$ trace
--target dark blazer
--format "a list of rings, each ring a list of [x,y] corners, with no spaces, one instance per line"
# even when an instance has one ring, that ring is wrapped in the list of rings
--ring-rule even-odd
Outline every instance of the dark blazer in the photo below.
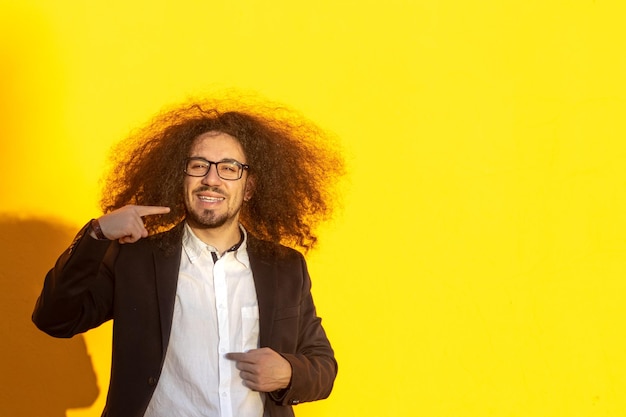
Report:
[[[41,330],[55,337],[71,337],[113,319],[113,348],[111,378],[104,417],[142,417],[159,380],[170,336],[181,251],[182,224],[169,231],[131,244],[120,244],[115,241],[100,241],[90,237],[85,226],[47,275],[33,314],[33,321]],[[330,394],[337,370],[334,354],[316,313],[310,290],[311,283],[304,258],[299,252],[282,246],[258,240],[249,234],[247,247],[258,298],[261,347],[270,347],[284,356],[292,366],[292,380],[289,389],[267,394],[265,406],[272,417],[293,416],[292,404],[325,398]],[[168,250],[162,243],[167,241],[172,242]]]

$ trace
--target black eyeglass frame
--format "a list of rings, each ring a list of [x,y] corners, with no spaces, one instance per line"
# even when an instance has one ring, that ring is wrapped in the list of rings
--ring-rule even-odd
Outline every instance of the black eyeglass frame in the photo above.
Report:
[[[185,169],[183,170],[186,175],[193,177],[204,177],[209,174],[212,165],[216,165],[216,172],[219,178],[229,181],[235,181],[241,179],[245,170],[249,170],[250,166],[233,159],[228,159],[220,161],[211,161],[201,157],[190,157],[185,160]],[[239,167],[239,176],[236,178],[224,178],[220,173],[219,165],[224,163],[227,164],[233,164]],[[207,170],[205,174],[201,175],[196,175],[190,174],[187,170],[190,161],[201,161],[208,164]]]

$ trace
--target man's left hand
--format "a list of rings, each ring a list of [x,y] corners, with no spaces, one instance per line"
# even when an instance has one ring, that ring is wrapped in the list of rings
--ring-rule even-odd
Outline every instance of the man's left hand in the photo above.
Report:
[[[245,386],[255,391],[264,392],[271,392],[288,387],[291,380],[292,369],[290,363],[282,356],[270,348],[260,348],[251,350],[247,352],[232,352],[226,354],[226,358],[230,360],[236,361],[236,368],[240,371],[240,375],[243,380]]]

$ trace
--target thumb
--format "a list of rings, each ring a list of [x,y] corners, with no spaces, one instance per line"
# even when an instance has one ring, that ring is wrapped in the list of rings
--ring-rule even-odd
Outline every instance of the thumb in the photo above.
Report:
[[[245,353],[239,352],[230,352],[225,354],[225,358],[230,360],[239,361],[243,360],[245,357]]]

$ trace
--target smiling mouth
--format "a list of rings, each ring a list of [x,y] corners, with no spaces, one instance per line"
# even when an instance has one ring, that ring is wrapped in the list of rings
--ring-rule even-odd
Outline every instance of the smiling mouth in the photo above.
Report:
[[[225,198],[223,197],[217,197],[201,196],[202,195],[198,196],[199,200],[200,200],[204,202],[219,202],[225,200]]]

